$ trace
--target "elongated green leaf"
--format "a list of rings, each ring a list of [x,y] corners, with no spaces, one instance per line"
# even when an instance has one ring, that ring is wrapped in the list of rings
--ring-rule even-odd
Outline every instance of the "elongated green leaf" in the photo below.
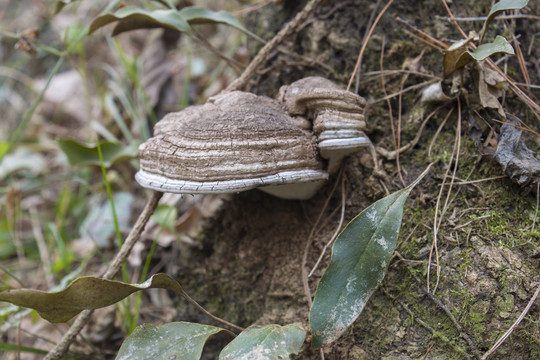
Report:
[[[495,4],[494,4],[490,11],[481,31],[480,39],[483,39],[487,28],[494,18],[502,12],[509,10],[515,10],[524,8],[528,4],[528,0],[503,0]]]
[[[113,36],[123,32],[137,29],[163,27],[174,29],[186,33],[191,33],[191,28],[187,22],[176,9],[161,9],[152,11],[148,11],[140,8],[128,7],[124,7],[115,12],[101,15],[94,19],[90,25],[89,34],[106,25],[113,22],[118,22],[112,33]]]
[[[7,216],[3,215],[5,216],[0,217],[0,259],[6,259],[16,254],[17,249],[16,248],[13,241],[13,233],[12,229],[13,225],[11,224],[12,220],[9,220]]]
[[[99,166],[100,162],[97,149],[97,146],[89,146],[82,144],[75,140],[69,139],[58,140],[59,147],[66,155],[71,166],[86,165],[95,165]],[[138,150],[138,144],[134,143],[127,146],[116,142],[104,142],[100,144],[103,157],[104,166],[109,167],[114,163],[138,157],[137,156]]]
[[[165,274],[156,274],[143,283],[139,284],[129,284],[117,281],[107,280],[94,277],[80,277],[75,280],[62,291],[50,293],[29,289],[8,290],[0,293],[0,301],[10,302],[15,305],[34,309],[45,319],[53,323],[66,322],[83,310],[99,308],[114,304],[135,292],[150,288],[162,288],[170,290],[182,295],[184,292],[180,284]]]
[[[246,30],[238,21],[234,16],[229,13],[225,11],[212,11],[204,8],[194,7],[186,7],[181,9],[180,13],[185,20],[191,25],[197,24],[218,23],[222,23],[236,28],[242,31]]]
[[[304,342],[306,334],[300,323],[297,323],[284,326],[275,325],[257,326],[250,327],[245,330],[222,350],[218,360],[229,360],[252,359],[262,360],[289,359],[291,354],[298,354],[301,347]]]
[[[5,154],[9,151],[10,147],[10,145],[9,143],[4,141],[0,141],[0,162],[1,162]]]
[[[413,184],[378,201],[366,209],[351,221],[337,238],[332,249],[331,263],[321,278],[316,291],[309,316],[312,338],[312,347],[318,348],[330,344],[339,338],[356,319],[360,314],[371,295],[382,281],[386,273],[390,258],[394,251],[401,223],[404,203],[413,187],[424,177],[429,167]]]
[[[40,349],[16,344],[4,343],[0,343],[0,351],[11,352],[22,352],[46,355],[49,351]]]
[[[159,326],[155,326],[150,324],[145,324],[136,328],[132,334],[124,341],[116,357],[117,360],[168,360],[172,359],[193,360],[199,360],[204,346],[209,337],[223,330],[213,326],[183,322],[174,322]]]

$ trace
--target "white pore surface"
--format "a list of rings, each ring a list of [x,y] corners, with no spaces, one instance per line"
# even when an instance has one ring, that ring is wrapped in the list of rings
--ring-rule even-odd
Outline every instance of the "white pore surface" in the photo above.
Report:
[[[328,179],[328,173],[320,170],[309,170],[287,171],[276,174],[263,177],[237,180],[214,181],[204,182],[190,181],[186,180],[170,179],[158,174],[149,173],[141,169],[136,173],[135,178],[140,185],[146,188],[162,192],[167,192],[185,194],[192,194],[231,193],[243,191],[258,187],[275,186],[296,183],[310,183]],[[288,198],[295,198],[294,194],[285,194],[281,197]],[[298,191],[298,187],[291,187],[291,190]]]
[[[371,142],[367,136],[360,136],[362,137],[346,138],[339,138],[322,140],[318,144],[319,149],[321,152],[326,151],[330,151],[335,150],[338,152],[341,150],[359,149],[360,148],[370,146]]]

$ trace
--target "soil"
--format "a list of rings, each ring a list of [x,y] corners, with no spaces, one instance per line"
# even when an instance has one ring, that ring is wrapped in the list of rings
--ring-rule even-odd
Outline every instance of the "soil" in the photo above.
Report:
[[[461,359],[480,358],[515,321],[528,303],[540,282],[538,270],[539,234],[535,227],[537,206],[535,187],[520,187],[507,178],[501,178],[503,170],[483,148],[479,149],[471,135],[471,108],[462,103],[459,160],[451,156],[458,129],[456,100],[432,105],[420,103],[418,91],[404,92],[401,102],[401,145],[414,139],[422,120],[438,107],[443,106],[430,120],[417,146],[399,156],[399,170],[395,160],[379,159],[388,176],[383,178],[374,176],[372,163],[364,152],[350,156],[343,165],[344,187],[337,173],[313,199],[306,201],[282,200],[255,190],[225,197],[219,210],[208,220],[199,238],[200,246],[182,249],[182,260],[177,275],[189,293],[211,312],[239,325],[303,323],[307,330],[308,302],[302,286],[301,257],[317,218],[322,213],[323,226],[315,232],[307,263],[310,270],[339,224],[342,190],[345,194],[345,224],[375,201],[413,181],[432,162],[436,163],[428,176],[413,190],[407,203],[398,245],[384,282],[371,298],[357,321],[338,342],[323,350],[327,359]],[[389,7],[372,35],[362,62],[359,93],[371,102],[369,113],[369,135],[375,145],[394,150],[391,122],[396,126],[400,103],[396,95],[386,102],[380,76],[368,75],[380,69],[381,50],[384,43],[383,66],[385,70],[401,70],[417,57],[416,70],[430,76],[439,76],[442,71],[442,56],[439,51],[410,36],[405,22],[448,44],[462,38],[440,1],[398,1]],[[370,16],[375,6],[375,1],[354,0],[350,1],[326,1],[282,47],[302,58],[275,51],[250,86],[255,93],[273,96],[280,86],[309,75],[321,75],[345,86],[354,68]],[[490,359],[540,359],[539,322],[540,308],[535,303],[521,323]],[[540,83],[538,21],[522,17],[495,21],[488,35],[518,36],[533,85]],[[267,40],[301,7],[297,2],[274,2],[249,16],[248,27]],[[473,2],[447,1],[454,15],[459,18],[485,16],[493,1],[482,0]],[[388,95],[431,78],[427,76],[395,74],[385,76],[385,89]],[[538,121],[511,92],[507,92],[503,107],[536,129]],[[453,186],[446,211],[441,215],[447,192],[437,201],[444,175],[450,165],[450,176],[457,162],[456,182],[495,178],[490,180]],[[437,236],[439,276],[437,281],[436,255],[432,255],[429,292],[426,287],[430,251],[434,240],[433,227],[437,206],[440,223]],[[328,251],[309,282],[312,293],[329,260]],[[185,321],[207,321],[184,305],[177,317]],[[521,73],[515,56],[503,64],[512,76],[521,81]],[[297,359],[321,359],[319,351],[305,347]],[[459,21],[465,32],[481,29],[482,21]],[[485,139],[493,128],[495,143],[499,125],[490,120],[482,135]],[[531,2],[523,14],[537,14],[539,3]],[[205,357],[216,358],[214,351],[220,346],[210,344]],[[452,112],[445,124],[441,125],[451,108]],[[258,46],[252,43],[251,52],[256,52]]]

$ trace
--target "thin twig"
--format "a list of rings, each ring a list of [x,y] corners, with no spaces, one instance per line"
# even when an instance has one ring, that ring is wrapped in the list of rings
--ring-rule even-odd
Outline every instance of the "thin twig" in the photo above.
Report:
[[[471,354],[466,352],[463,348],[456,346],[455,339],[449,338],[443,336],[425,322],[416,314],[400,299],[393,296],[385,289],[383,290],[385,294],[391,299],[399,303],[400,306],[409,314],[411,319],[419,324],[433,335],[437,334],[437,338],[444,342],[448,346],[453,348],[455,352],[460,354],[465,358],[471,358],[472,356]]]
[[[394,143],[394,148],[396,152],[398,147],[396,140],[394,121],[393,116],[393,112],[390,99],[387,92],[386,87],[383,70],[383,62],[385,49],[386,41],[385,37],[383,37],[381,48],[381,54],[379,60],[380,73],[380,77],[381,87],[387,104],[389,115],[390,127],[391,129],[392,139]]]
[[[269,4],[275,0],[264,0],[257,3],[249,6],[243,9],[231,12],[234,15],[244,15],[259,9]]]
[[[468,180],[470,181],[465,180],[453,183],[455,184],[453,185],[467,185],[474,184],[482,182],[491,181],[504,178],[508,178],[507,177],[506,175],[499,175],[501,176],[496,176],[488,178],[479,179],[475,180]]]
[[[492,348],[485,353],[480,360],[485,360],[496,351],[499,346],[506,340],[517,327],[531,308],[540,293],[540,284],[536,291],[530,300],[526,307],[515,322],[501,338],[494,344]]]
[[[447,210],[450,203],[449,200],[453,185],[454,184],[458,166],[459,166],[459,160],[461,141],[461,125],[462,121],[461,108],[461,102],[458,97],[457,103],[458,105],[458,114],[456,134],[456,158],[453,172],[449,186],[446,199],[445,198],[445,203],[442,210],[439,221],[439,228],[443,218]]]
[[[406,29],[403,29],[403,32],[410,36],[427,45],[441,52],[445,50],[445,48],[442,48],[433,43],[428,40],[417,35]]]
[[[412,25],[407,21],[399,17],[396,17],[396,20],[401,23],[408,27],[419,35],[413,34],[415,33],[410,33],[410,35],[435,48],[441,50],[447,49],[449,47],[445,43],[433,37],[422,30]]]
[[[398,119],[397,131],[396,148],[396,158],[395,156],[397,170],[400,180],[403,186],[406,186],[402,173],[400,163],[400,152],[399,152],[401,145],[401,136],[402,114],[402,106],[403,90],[406,82],[409,76],[408,74],[404,74],[401,81],[400,85],[400,89],[398,99],[398,115],[397,113]],[[414,61],[419,61],[422,57],[424,52],[423,49],[419,56],[416,57]]]
[[[389,151],[381,147],[376,148],[377,152],[388,160],[392,160],[395,159],[398,152],[401,153],[410,149],[414,147],[418,142],[428,121],[442,109],[445,105],[443,104],[437,108],[426,117],[419,128],[415,137],[412,141],[405,145],[400,148],[399,150]]]
[[[364,52],[368,41],[365,41],[362,45],[355,67],[351,75],[347,88],[347,92],[350,88],[353,80],[359,68],[362,58]],[[381,11],[375,20],[367,36],[367,39],[371,38],[371,35],[379,21],[382,16],[393,2],[393,0],[390,0]]]
[[[448,177],[454,157],[456,153],[457,145],[460,138],[459,134],[461,130],[460,125],[461,123],[459,118],[458,121],[458,127],[456,133],[456,139],[454,143],[453,150],[449,161],[448,166],[443,179],[443,184],[437,198],[433,223],[433,238],[432,245],[430,250],[427,271],[427,290],[430,291],[431,262],[434,254],[435,255],[436,267],[437,281],[433,290],[433,294],[435,292],[438,286],[440,275],[439,257],[438,250],[438,231],[441,223],[442,215],[443,214],[439,214],[439,207],[443,192],[445,182]],[[447,197],[444,204],[446,204],[448,200],[448,195]],[[451,190],[451,186],[448,191],[449,194]],[[454,169],[458,168],[456,166]],[[459,100],[458,103],[459,106]]]
[[[432,294],[426,286],[424,286],[418,275],[407,266],[407,269],[425,295],[426,295],[445,312],[445,313],[452,322],[459,332],[461,337],[466,341],[474,354],[478,358],[480,358],[481,354],[475,345],[470,337],[464,331],[462,327],[459,323],[455,317],[445,304]],[[405,259],[399,252],[395,251],[394,254],[401,260],[405,263]]]
[[[366,29],[362,42],[362,48],[365,48],[364,43],[365,44],[369,41],[371,34],[372,30],[372,26],[376,16],[378,8],[379,8],[381,3],[382,3],[382,0],[376,0],[378,1],[374,4],[372,12],[366,25]],[[356,74],[355,93],[359,93],[360,81],[360,72],[359,70]],[[358,68],[360,68],[362,63],[361,56],[362,58],[362,51],[359,55],[360,59],[360,61],[358,65]],[[384,41],[383,39],[383,43],[384,45]]]
[[[455,20],[454,16],[445,0],[441,0],[441,1],[443,4],[455,26],[464,38],[467,38],[467,36],[465,32],[463,30],[458,24]]]
[[[436,16],[437,19],[448,21],[474,22],[478,21],[479,22],[487,20],[488,16],[470,17],[454,17]],[[522,19],[540,20],[540,16],[536,15],[524,14],[517,14],[515,15],[500,15],[495,17],[495,20]]]
[[[382,70],[370,71],[363,73],[364,80],[377,80],[377,77],[382,73],[387,76],[394,75],[400,75],[406,73],[411,75],[415,75],[430,78],[434,80],[440,80],[440,76],[434,76],[436,75],[421,72],[408,70],[404,69],[394,69],[392,70]]]
[[[226,62],[236,73],[241,74],[244,68],[244,65],[232,58],[228,56],[222,52],[213,45],[201,34],[195,30],[194,31],[192,37],[198,42],[217,56]]]
[[[537,193],[536,204],[536,208],[532,226],[531,229],[531,234],[535,233],[534,232],[537,219],[540,201],[540,183],[538,183],[537,186]],[[532,234],[531,237],[530,241],[532,241]]]
[[[50,261],[50,256],[44,236],[38,219],[38,215],[36,210],[33,206],[29,208],[30,217],[32,228],[33,235],[37,245],[39,254],[41,260],[46,282],[49,288],[53,286],[53,277],[51,271],[52,267]]]
[[[143,210],[139,216],[124,243],[116,255],[102,278],[106,280],[112,279],[120,269],[135,243],[136,243],[155,209],[163,193],[153,191]],[[87,322],[92,314],[93,310],[85,310],[77,316],[75,321],[60,341],[46,356],[44,360],[54,360],[61,359],[68,350],[71,344]]]
[[[248,82],[262,62],[266,59],[272,50],[295,30],[298,25],[303,22],[322,0],[310,0],[306,6],[286,25],[275,35],[273,39],[264,46],[253,59],[241,75],[228,86],[224,91],[227,92],[238,90],[242,90],[246,86]]]
[[[454,108],[455,107],[452,107],[447,114],[436,131],[436,132],[433,137],[429,147],[428,148],[428,158],[431,157],[431,154],[433,146],[435,142],[447,121],[453,112]]]
[[[238,326],[214,315],[209,312],[200,305],[193,299],[184,292],[180,294],[180,295],[199,310],[200,311],[212,319],[235,329],[239,330],[240,332],[244,330],[244,328]],[[229,332],[231,334],[236,338],[236,334]]]
[[[523,78],[527,87],[530,87],[531,82],[530,78],[525,61],[522,51],[517,38],[516,37],[514,33],[512,33],[512,38],[514,45],[514,47],[518,61],[519,66],[523,76]]]
[[[341,230],[344,221],[345,213],[345,200],[346,196],[345,189],[345,178],[346,177],[342,176],[341,183],[342,202],[341,209],[341,213],[340,220],[336,229],[336,230],[331,238],[324,247],[317,261],[308,275],[308,277],[311,277],[321,262],[328,247],[331,246],[339,234]]]
[[[426,81],[416,84],[412,85],[398,92],[390,94],[390,95],[371,101],[370,104],[375,104],[382,101],[387,101],[385,100],[390,99],[400,95],[406,92],[410,91],[429,85],[437,81],[433,80],[428,80],[430,81]]]
[[[313,242],[314,235],[318,225],[321,220],[324,213],[329,203],[331,198],[337,187],[338,181],[336,181],[320,212],[318,217],[314,224],[313,223],[312,229],[308,237],[304,250],[301,262],[302,280],[305,294],[308,302],[308,306],[311,307],[312,303],[312,299],[311,292],[309,287],[307,267],[307,257],[310,249]]]

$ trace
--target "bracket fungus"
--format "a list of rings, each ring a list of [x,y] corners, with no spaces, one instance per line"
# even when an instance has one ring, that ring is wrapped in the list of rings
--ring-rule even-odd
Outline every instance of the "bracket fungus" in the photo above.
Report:
[[[205,104],[191,106],[179,112],[167,114],[154,128],[154,136],[139,147],[140,168],[135,177],[141,186],[158,191],[178,193],[231,193],[257,188],[279,197],[290,199],[307,199],[314,195],[340,163],[343,157],[371,143],[363,131],[365,127],[364,114],[365,100],[359,96],[341,89],[328,80],[317,77],[310,77],[281,88],[277,100],[240,91],[219,94],[211,98]]]

